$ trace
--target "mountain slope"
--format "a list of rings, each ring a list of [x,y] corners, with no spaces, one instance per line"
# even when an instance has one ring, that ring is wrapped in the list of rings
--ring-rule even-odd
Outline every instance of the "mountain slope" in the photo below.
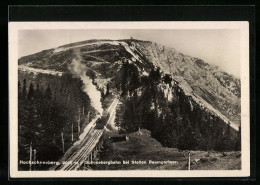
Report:
[[[59,72],[68,72],[68,66],[73,59],[80,57],[81,62],[87,66],[87,75],[93,78],[99,89],[105,92],[107,84],[111,84],[111,89],[115,94],[119,94],[118,88],[116,89],[117,80],[121,67],[124,62],[133,63],[137,66],[140,76],[147,76],[151,69],[160,68],[162,73],[166,74],[170,74],[173,79],[184,91],[187,96],[191,96],[194,100],[223,119],[227,122],[231,121],[231,126],[237,130],[240,123],[240,80],[222,71],[219,67],[208,64],[200,59],[185,55],[175,50],[153,42],[136,40],[91,40],[69,44],[20,58],[19,61],[19,69],[22,71],[34,71],[34,74],[41,73],[38,69],[45,73],[56,74],[62,74]]]

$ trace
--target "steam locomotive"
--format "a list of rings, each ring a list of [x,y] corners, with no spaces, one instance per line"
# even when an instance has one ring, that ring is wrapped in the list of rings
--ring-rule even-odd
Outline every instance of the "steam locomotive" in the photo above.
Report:
[[[109,112],[108,114],[104,115],[99,118],[98,119],[96,122],[95,130],[96,129],[103,129],[104,127],[107,123],[110,117],[110,116]]]

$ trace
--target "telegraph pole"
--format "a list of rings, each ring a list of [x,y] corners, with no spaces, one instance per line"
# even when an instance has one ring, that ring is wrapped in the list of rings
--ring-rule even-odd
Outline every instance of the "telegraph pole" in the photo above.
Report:
[[[188,165],[188,170],[190,170],[190,152],[189,150],[189,154]]]
[[[89,122],[90,110],[87,115],[87,122]]]
[[[34,172],[36,169],[36,149],[32,150],[34,151],[34,155],[33,160],[35,162],[34,167]]]
[[[62,145],[63,152],[64,154],[64,143],[63,132],[61,132]]]
[[[79,114],[78,127],[78,137],[80,133],[80,107],[79,110]]]
[[[72,142],[74,140],[73,129],[73,120],[72,123],[72,138],[71,136]]]
[[[29,171],[31,171],[32,163],[32,143],[31,141],[29,152]]]

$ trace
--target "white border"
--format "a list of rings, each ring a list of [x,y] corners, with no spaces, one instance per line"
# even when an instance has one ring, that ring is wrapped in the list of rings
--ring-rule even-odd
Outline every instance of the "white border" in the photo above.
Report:
[[[10,162],[10,178],[27,177],[31,178],[44,177],[61,177],[65,178],[70,177],[151,177],[243,177],[250,176],[250,131],[249,80],[249,25],[247,21],[234,22],[230,21],[222,22],[218,22],[214,21],[208,22],[195,21],[191,22],[170,22],[163,21],[159,22],[10,22],[9,25],[9,117],[10,119],[9,124],[10,154],[9,152]],[[121,170],[111,171],[70,171],[66,172],[56,171],[18,171],[18,106],[17,86],[18,80],[18,31],[24,29],[32,30],[39,29],[240,29],[240,34],[241,46],[240,50],[241,58],[241,77],[241,109],[242,153],[241,157],[242,161],[242,170],[205,170],[189,171],[167,170],[131,170],[125,171]]]

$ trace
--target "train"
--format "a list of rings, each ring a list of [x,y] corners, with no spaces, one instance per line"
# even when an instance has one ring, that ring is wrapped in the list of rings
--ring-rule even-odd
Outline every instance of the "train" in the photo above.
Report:
[[[109,112],[108,114],[106,114],[97,119],[95,129],[103,129],[104,127],[107,123],[110,117],[110,116]]]

